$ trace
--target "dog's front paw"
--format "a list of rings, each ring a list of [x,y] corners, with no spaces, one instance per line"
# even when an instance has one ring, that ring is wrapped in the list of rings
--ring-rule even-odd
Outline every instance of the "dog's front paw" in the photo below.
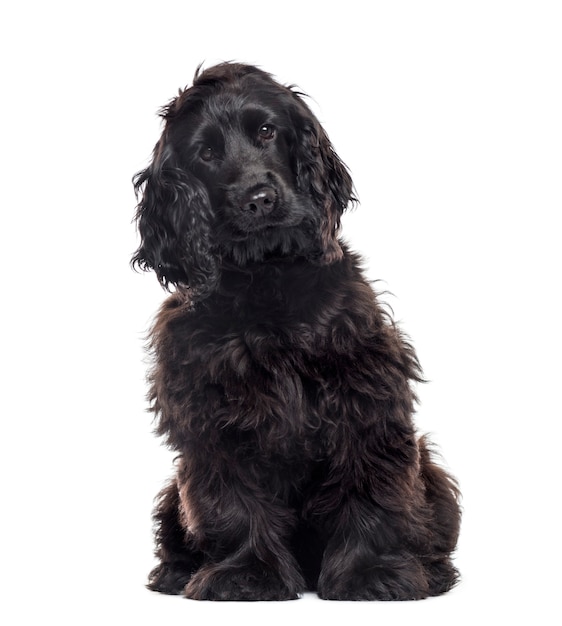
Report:
[[[182,562],[172,563],[174,562],[163,562],[156,567],[150,572],[147,586],[150,590],[173,595],[181,594],[192,576],[193,567]]]
[[[430,591],[430,595],[435,596],[446,592],[453,588],[459,581],[459,572],[453,565],[449,558],[437,558],[423,562],[428,576]]]
[[[291,600],[299,598],[298,591],[282,581],[276,573],[263,567],[227,567],[219,565],[205,566],[194,575],[185,588],[185,594],[187,598],[199,600],[234,601],[268,601]]]
[[[346,571],[330,572],[321,573],[318,588],[318,594],[320,598],[328,600],[348,600],[359,601],[364,600],[397,601],[418,600],[429,596],[428,583],[423,567],[414,558],[400,563],[378,564],[364,568],[350,568]]]

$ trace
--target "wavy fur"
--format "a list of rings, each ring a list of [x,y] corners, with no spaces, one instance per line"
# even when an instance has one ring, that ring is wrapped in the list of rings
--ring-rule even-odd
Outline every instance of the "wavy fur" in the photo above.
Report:
[[[160,494],[155,513],[158,564],[149,577],[149,588],[203,600],[277,600],[297,598],[305,589],[315,589],[321,598],[347,600],[407,600],[445,593],[459,577],[451,561],[459,529],[458,487],[453,479],[434,461],[427,438],[418,438],[413,421],[415,398],[413,384],[423,379],[414,349],[385,312],[361,270],[360,261],[338,238],[341,214],[354,199],[352,181],[322,128],[296,90],[277,84],[270,75],[252,66],[228,63],[197,73],[192,87],[184,90],[161,111],[166,124],[150,165],[134,179],[140,199],[136,213],[141,242],[132,262],[138,267],[155,271],[162,285],[174,291],[161,308],[151,333],[151,348],[155,361],[150,376],[150,400],[159,434],[178,455],[176,475]]]

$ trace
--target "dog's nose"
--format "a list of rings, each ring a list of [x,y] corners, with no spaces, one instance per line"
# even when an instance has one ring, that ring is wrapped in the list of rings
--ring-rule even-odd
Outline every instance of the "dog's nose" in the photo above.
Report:
[[[274,209],[277,199],[277,195],[274,189],[268,186],[260,186],[260,187],[249,192],[246,195],[243,199],[241,205],[241,209],[245,212],[249,212],[254,214],[257,216],[263,216],[269,213]]]

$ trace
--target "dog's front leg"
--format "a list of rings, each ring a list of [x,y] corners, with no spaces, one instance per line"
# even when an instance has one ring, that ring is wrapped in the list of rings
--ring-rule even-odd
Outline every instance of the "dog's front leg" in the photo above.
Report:
[[[295,560],[288,548],[288,538],[294,523],[293,515],[283,502],[277,500],[277,494],[269,493],[267,477],[263,476],[264,469],[255,465],[255,460],[241,459],[243,455],[214,457],[211,464],[208,455],[202,449],[199,454],[192,451],[182,477],[181,497],[192,535],[206,557],[204,564],[193,576],[185,588],[187,598],[202,600],[283,600],[296,599],[305,586]]]
[[[341,503],[339,514],[334,522],[337,527],[332,533],[327,545],[322,562],[317,592],[321,598],[331,600],[415,600],[429,596],[429,583],[422,562],[408,544],[404,536],[400,538],[402,524],[396,512],[390,512],[365,499],[351,497]],[[388,540],[388,546],[383,545]]]
[[[354,376],[345,393],[330,396],[331,404],[325,408],[336,415],[326,427],[327,455],[327,473],[308,506],[326,541],[317,591],[322,598],[344,600],[402,600],[423,598],[429,594],[429,583],[421,557],[429,544],[429,509],[425,497],[425,487],[420,472],[420,455],[411,416],[413,409],[413,396],[406,378],[397,374],[392,381],[376,381],[376,367],[367,368],[358,358],[355,369],[348,369]]]

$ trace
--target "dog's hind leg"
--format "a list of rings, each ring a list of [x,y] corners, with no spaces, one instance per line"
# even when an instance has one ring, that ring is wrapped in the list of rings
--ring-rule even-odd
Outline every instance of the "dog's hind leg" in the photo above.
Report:
[[[425,497],[431,513],[430,538],[430,551],[421,559],[429,578],[430,595],[437,595],[445,592],[452,588],[458,581],[459,575],[450,558],[451,554],[455,549],[459,533],[461,513],[458,503],[460,494],[455,480],[433,461],[426,438],[422,437],[419,442],[421,476],[425,486]]]
[[[180,512],[180,497],[176,479],[173,479],[159,494],[154,514],[156,547],[156,555],[161,562],[150,573],[147,587],[151,590],[169,594],[181,594],[195,571],[200,567],[203,557],[193,546],[188,533],[182,523]]]

